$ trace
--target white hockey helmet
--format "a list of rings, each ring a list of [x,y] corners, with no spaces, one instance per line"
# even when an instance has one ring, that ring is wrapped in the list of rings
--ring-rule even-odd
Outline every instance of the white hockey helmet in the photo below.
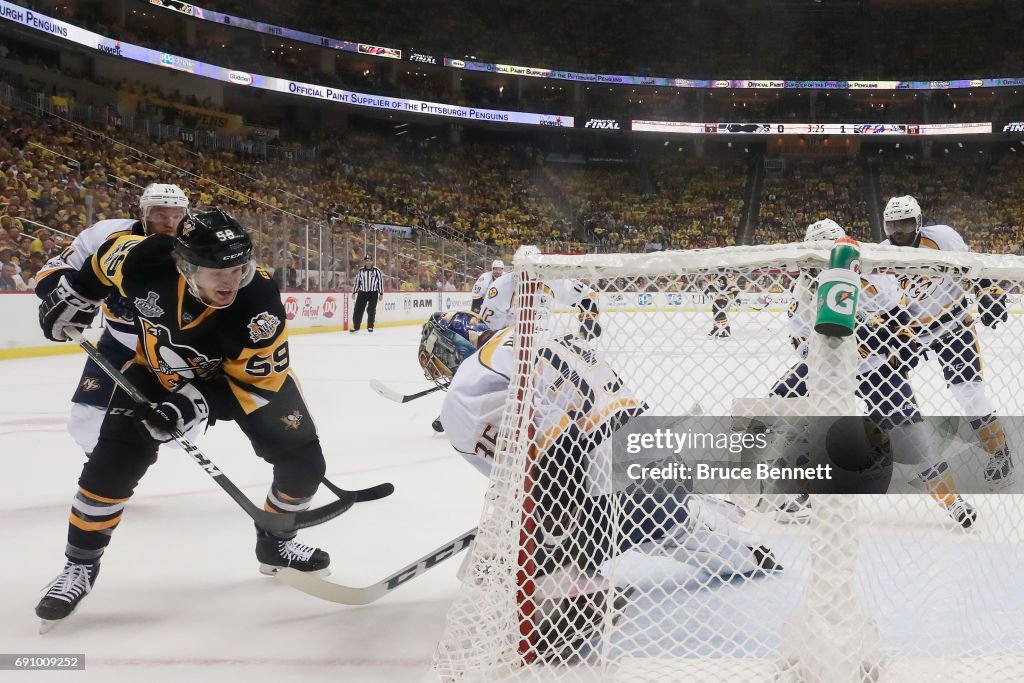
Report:
[[[845,230],[837,223],[834,220],[826,218],[815,222],[809,225],[806,230],[804,238],[804,242],[831,241],[835,241],[847,236]]]
[[[922,214],[920,206],[915,198],[909,195],[893,197],[888,201],[883,213],[883,217],[886,222],[911,218],[915,219],[919,229],[922,224]]]
[[[146,186],[140,198],[140,208],[144,217],[150,207],[156,206],[182,208],[187,209],[189,205],[189,200],[181,188],[173,184],[153,183]]]
[[[499,269],[504,270],[505,266],[501,259],[496,259],[492,262],[491,269]]]

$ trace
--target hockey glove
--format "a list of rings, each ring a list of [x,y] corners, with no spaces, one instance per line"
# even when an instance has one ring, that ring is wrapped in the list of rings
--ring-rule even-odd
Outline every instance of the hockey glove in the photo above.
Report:
[[[111,315],[124,321],[129,322],[134,321],[135,310],[130,299],[121,296],[115,293],[109,296],[105,299],[106,306]]]
[[[978,307],[982,324],[987,327],[995,329],[999,323],[1007,321],[1008,317],[1006,306],[1006,295],[1004,291],[998,287],[993,285],[979,294],[978,301]]]
[[[590,341],[600,336],[602,332],[602,327],[595,318],[585,318],[580,321],[579,337],[586,341]]]
[[[66,276],[62,276],[53,291],[39,305],[39,323],[43,333],[49,340],[63,342],[68,340],[65,330],[72,328],[82,331],[90,325],[99,309],[99,302],[86,297],[73,288]]]
[[[183,434],[198,432],[209,418],[209,405],[201,392],[191,384],[186,384],[177,391],[166,396],[163,401],[141,412],[144,425],[154,439],[163,443],[173,439],[172,431],[176,430]]]

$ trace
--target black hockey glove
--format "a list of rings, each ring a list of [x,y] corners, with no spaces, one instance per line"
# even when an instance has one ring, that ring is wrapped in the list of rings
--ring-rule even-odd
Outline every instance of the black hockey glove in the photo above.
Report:
[[[166,396],[162,402],[141,411],[143,424],[155,440],[165,442],[173,439],[171,432],[175,430],[184,434],[197,429],[201,429],[209,418],[209,405],[199,390],[191,384],[186,384],[177,391]]]
[[[106,306],[112,316],[128,322],[134,321],[135,310],[130,299],[124,297],[117,293],[109,295],[105,300]]]
[[[72,327],[81,331],[90,326],[99,308],[99,302],[88,298],[80,293],[71,285],[66,276],[62,276],[54,290],[39,304],[39,323],[43,333],[49,340],[61,342],[69,340],[64,331]]]
[[[1006,294],[1002,289],[994,285],[992,285],[980,293],[977,302],[981,321],[984,326],[995,329],[999,323],[1007,321],[1008,317],[1006,306]]]

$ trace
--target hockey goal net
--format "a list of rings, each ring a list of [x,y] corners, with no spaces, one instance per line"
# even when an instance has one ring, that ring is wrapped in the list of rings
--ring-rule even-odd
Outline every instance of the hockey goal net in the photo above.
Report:
[[[1024,678],[1024,500],[1009,464],[1022,446],[1024,354],[1024,257],[861,246],[861,273],[874,276],[874,289],[860,291],[856,334],[838,339],[800,331],[790,319],[793,304],[814,323],[814,282],[828,265],[830,249],[800,244],[633,255],[543,255],[525,248],[515,257],[519,310],[510,338],[516,360],[477,537],[435,656],[433,677],[447,681],[838,681],[1017,680]],[[581,339],[578,310],[550,298],[546,282],[579,277],[597,292],[601,333],[595,339]],[[809,466],[828,461],[854,477],[839,483],[809,480]],[[908,325],[929,352],[909,343]],[[886,300],[887,277],[898,296]],[[846,431],[830,429],[842,415]]]

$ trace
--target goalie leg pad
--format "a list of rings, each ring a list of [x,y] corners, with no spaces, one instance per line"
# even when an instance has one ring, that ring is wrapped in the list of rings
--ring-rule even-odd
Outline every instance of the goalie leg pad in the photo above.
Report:
[[[983,378],[979,343],[973,325],[951,333],[933,342],[930,347],[937,355],[942,366],[943,376],[946,382],[952,386],[965,383],[979,382]],[[977,413],[966,413],[970,415],[983,415],[990,411]]]
[[[979,418],[984,419],[996,412],[996,407],[987,395],[986,386],[982,380],[954,383],[950,385],[950,390],[954,398],[960,407],[963,414],[972,420],[972,427],[980,429],[974,425],[973,421]]]

